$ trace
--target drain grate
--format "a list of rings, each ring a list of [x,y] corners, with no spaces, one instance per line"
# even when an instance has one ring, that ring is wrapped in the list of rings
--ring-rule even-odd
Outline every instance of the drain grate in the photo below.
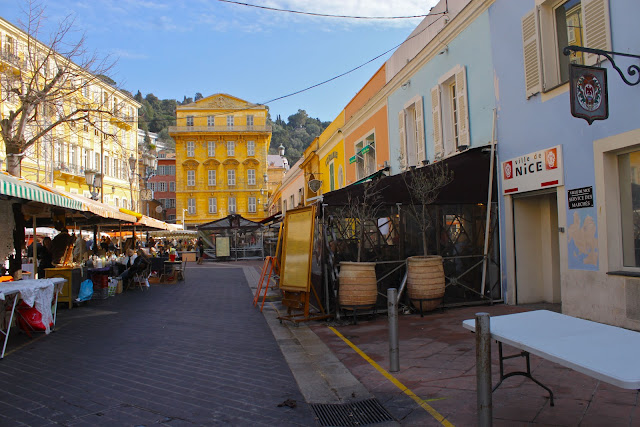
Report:
[[[390,421],[394,421],[394,419],[388,411],[375,399],[369,399],[367,400],[343,404],[310,404],[317,418],[320,425],[336,427],[359,426]]]

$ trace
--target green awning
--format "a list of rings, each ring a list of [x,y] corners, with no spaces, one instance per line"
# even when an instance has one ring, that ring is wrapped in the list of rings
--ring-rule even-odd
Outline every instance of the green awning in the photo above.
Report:
[[[18,178],[5,173],[0,173],[0,195],[2,195],[24,199],[24,200],[35,201],[46,204],[82,211],[82,204],[78,201],[74,200],[39,187],[37,183]]]

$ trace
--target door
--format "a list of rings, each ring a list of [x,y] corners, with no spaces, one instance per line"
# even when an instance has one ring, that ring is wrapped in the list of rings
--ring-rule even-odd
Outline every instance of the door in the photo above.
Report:
[[[559,248],[557,197],[555,192],[543,194],[537,194],[514,197],[513,202],[516,275],[516,304],[538,303],[542,302],[551,303],[561,303]]]

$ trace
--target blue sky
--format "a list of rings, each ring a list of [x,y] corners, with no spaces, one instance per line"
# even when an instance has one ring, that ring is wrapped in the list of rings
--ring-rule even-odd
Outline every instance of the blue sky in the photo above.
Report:
[[[101,55],[110,55],[119,59],[111,76],[123,88],[133,92],[152,93],[162,99],[192,97],[199,91],[205,96],[220,92],[227,93],[251,102],[262,103],[326,80],[360,65],[402,42],[419,23],[420,19],[381,21],[313,17],[266,10],[209,0],[43,0],[47,15],[45,29],[39,39],[45,43],[51,31],[60,20],[70,14],[74,15],[76,28],[85,33],[87,47]],[[280,114],[285,119],[299,108],[324,121],[332,121],[357,92],[391,54],[387,55],[346,76],[302,94],[268,104],[273,118]],[[317,13],[365,16],[397,16],[426,14],[437,1],[433,0],[244,0],[251,4]],[[24,17],[24,0],[0,0],[0,16],[14,24]]]

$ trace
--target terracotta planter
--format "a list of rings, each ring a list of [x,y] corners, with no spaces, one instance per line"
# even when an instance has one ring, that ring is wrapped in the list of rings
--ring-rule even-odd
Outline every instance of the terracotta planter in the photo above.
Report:
[[[441,256],[415,256],[407,258],[407,267],[408,271],[407,280],[407,287],[408,293],[414,307],[420,308],[420,301],[414,301],[422,299],[422,311],[431,311],[441,305],[445,290],[445,279],[443,265],[443,261]]]
[[[339,287],[339,302],[340,306],[347,309],[351,307],[360,308],[373,307],[377,299],[377,286],[375,268],[375,262],[340,262]]]

